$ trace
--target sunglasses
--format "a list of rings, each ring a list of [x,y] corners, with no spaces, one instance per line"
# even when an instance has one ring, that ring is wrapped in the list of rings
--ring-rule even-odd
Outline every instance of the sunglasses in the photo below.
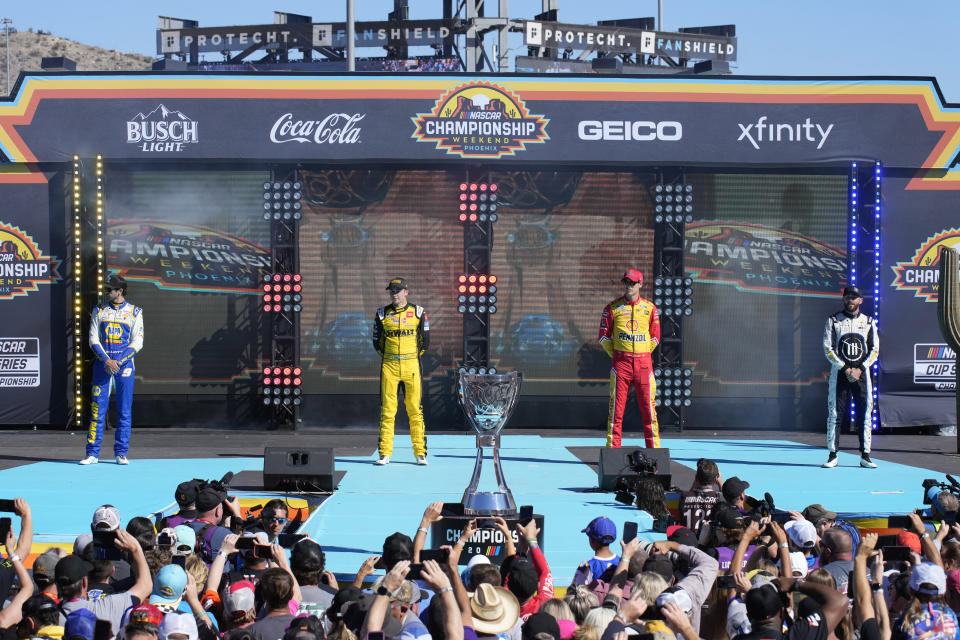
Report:
[[[265,518],[266,523],[267,522],[274,522],[282,524],[284,524],[287,522],[287,518],[283,517],[269,517]]]

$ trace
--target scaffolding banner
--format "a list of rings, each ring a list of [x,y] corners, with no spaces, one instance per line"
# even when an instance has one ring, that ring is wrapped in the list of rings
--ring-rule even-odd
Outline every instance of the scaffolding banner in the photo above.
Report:
[[[957,355],[947,344],[938,326],[937,314],[940,247],[960,248],[960,221],[946,212],[956,212],[958,193],[949,191],[905,192],[906,178],[886,178],[883,182],[881,293],[880,305],[881,375],[879,387],[881,424],[885,427],[924,425],[957,425],[955,404]],[[897,214],[908,211],[909,215]]]
[[[64,239],[63,207],[50,199],[49,176],[19,167],[0,175],[4,205],[0,215],[0,424],[32,424],[65,421],[68,365],[63,337],[66,313],[63,283]]]
[[[350,76],[203,74],[197,76],[148,74],[129,76],[68,74],[24,76],[9,104],[0,104],[0,152],[10,161],[65,161],[76,155],[145,161],[230,160],[381,162],[507,161],[564,164],[681,163],[687,165],[843,164],[851,160],[881,158],[887,167],[947,167],[960,145],[960,131],[931,81],[830,80],[778,82],[661,78],[552,78],[376,75]]]

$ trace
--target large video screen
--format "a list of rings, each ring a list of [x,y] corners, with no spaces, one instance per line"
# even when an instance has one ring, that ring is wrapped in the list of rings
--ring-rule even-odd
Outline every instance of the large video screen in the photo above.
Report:
[[[310,394],[379,394],[380,359],[372,344],[373,318],[378,308],[392,303],[385,286],[392,277],[403,277],[408,281],[409,302],[425,308],[430,327],[430,347],[421,360],[425,382],[448,374],[462,354],[462,318],[456,310],[456,279],[463,266],[463,229],[457,218],[458,191],[463,171],[311,168],[302,170],[303,216],[300,226],[300,256],[305,295],[301,323],[301,360],[304,365],[304,392]]]
[[[262,217],[263,185],[269,174],[265,171],[171,170],[136,170],[110,165],[105,172],[106,256],[108,269],[125,277],[129,283],[127,300],[143,308],[145,332],[144,349],[135,357],[139,394],[222,394],[248,389],[255,376],[266,344],[260,312],[260,276],[270,270],[269,224]]]
[[[796,419],[821,414],[827,366],[822,347],[822,333],[826,317],[840,308],[840,293],[847,280],[847,175],[700,174],[687,176],[695,187],[695,222],[686,225],[685,269],[694,278],[693,315],[684,322],[684,357],[695,370],[695,398],[744,398],[769,399],[780,408],[780,423],[788,429]]]
[[[491,317],[491,360],[500,369],[520,369],[524,375],[523,395],[606,395],[611,360],[598,344],[599,318],[605,305],[624,293],[619,279],[627,268],[638,268],[646,275],[641,295],[650,299],[653,286],[654,223],[651,193],[654,180],[653,173],[556,171],[537,172],[494,172],[501,204],[493,248],[493,272],[498,278],[498,313]]]

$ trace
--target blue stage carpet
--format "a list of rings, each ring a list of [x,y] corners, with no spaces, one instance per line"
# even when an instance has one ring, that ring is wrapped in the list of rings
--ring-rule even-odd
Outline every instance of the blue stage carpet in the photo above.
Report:
[[[458,502],[471,474],[475,454],[474,435],[438,435],[429,437],[429,467],[416,467],[407,436],[397,436],[393,461],[386,468],[372,465],[377,456],[337,457],[336,468],[347,472],[335,494],[320,505],[300,529],[321,543],[327,554],[327,567],[341,576],[352,575],[368,555],[379,554],[383,539],[396,530],[414,535],[424,508],[432,501]],[[758,496],[771,492],[779,508],[800,509],[816,501],[844,516],[904,513],[919,506],[922,478],[939,476],[936,472],[878,460],[879,469],[860,469],[858,455],[840,453],[840,467],[821,470],[825,449],[787,441],[763,440],[692,440],[664,437],[662,445],[670,448],[672,460],[693,468],[700,456],[716,460],[724,478],[736,475],[752,484],[747,493]],[[262,470],[262,458],[210,459],[136,460],[124,468],[109,462],[82,468],[72,461],[36,463],[0,471],[0,482],[8,495],[25,496],[33,507],[37,543],[63,543],[88,530],[92,512],[102,503],[117,505],[124,520],[170,508],[176,484],[192,477],[216,478],[228,471]],[[545,518],[544,550],[558,586],[568,585],[578,563],[592,555],[581,530],[596,515],[609,516],[620,528],[625,521],[638,520],[643,539],[663,537],[649,530],[651,519],[634,508],[616,503],[612,494],[592,491],[597,485],[596,473],[567,450],[568,446],[599,446],[602,439],[503,435],[501,450],[503,470],[518,504],[532,504]],[[623,447],[643,447],[642,439],[626,439]],[[260,498],[271,494],[237,492],[240,497]]]

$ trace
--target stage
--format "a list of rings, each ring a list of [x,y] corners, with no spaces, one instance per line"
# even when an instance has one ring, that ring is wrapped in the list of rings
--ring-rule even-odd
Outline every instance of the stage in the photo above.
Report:
[[[327,567],[340,577],[351,577],[366,557],[379,553],[383,538],[398,530],[413,536],[425,506],[434,500],[457,502],[469,480],[475,454],[473,434],[428,432],[429,467],[415,466],[407,434],[397,433],[393,462],[385,467],[376,467],[376,433],[369,429],[278,431],[170,429],[135,429],[128,468],[112,463],[112,433],[107,435],[100,464],[88,467],[78,466],[85,434],[79,432],[1,431],[0,484],[7,488],[3,497],[26,496],[34,512],[35,554],[52,545],[70,546],[75,536],[87,530],[94,509],[105,502],[118,506],[123,520],[175,510],[172,497],[177,483],[193,477],[218,478],[227,472],[262,471],[264,446],[333,446],[336,469],[343,476],[332,496],[301,496],[313,510],[300,529],[322,544],[327,556]],[[661,445],[670,449],[673,485],[689,489],[698,457],[716,460],[724,479],[735,475],[751,483],[748,495],[771,493],[778,508],[798,509],[820,502],[844,518],[866,518],[905,513],[921,505],[921,480],[957,470],[956,437],[875,434],[872,456],[879,466],[874,470],[860,468],[855,436],[843,435],[839,468],[819,468],[826,457],[822,434],[774,431],[693,431],[665,434]],[[581,530],[594,516],[607,515],[621,528],[624,521],[637,520],[643,539],[662,538],[650,530],[651,519],[637,509],[617,503],[612,493],[597,491],[597,447],[602,444],[602,434],[580,430],[529,431],[507,429],[501,443],[504,474],[518,504],[532,504],[545,518],[544,550],[558,587],[568,585],[577,565],[591,554]],[[260,504],[275,494],[234,485],[235,493],[245,505]],[[644,446],[632,432],[624,441],[624,448]]]

